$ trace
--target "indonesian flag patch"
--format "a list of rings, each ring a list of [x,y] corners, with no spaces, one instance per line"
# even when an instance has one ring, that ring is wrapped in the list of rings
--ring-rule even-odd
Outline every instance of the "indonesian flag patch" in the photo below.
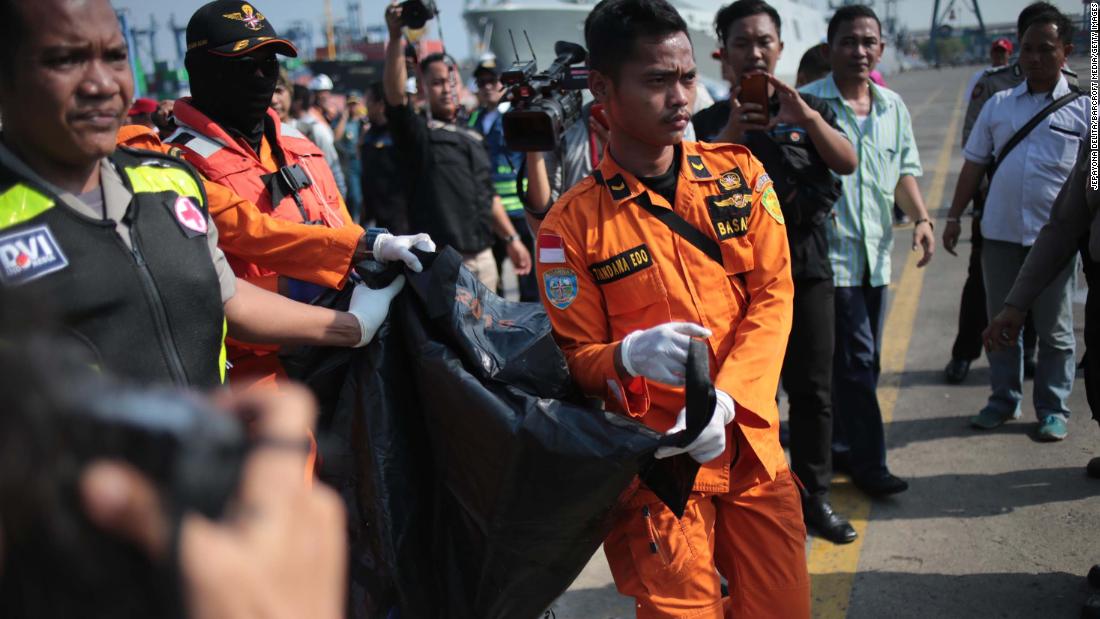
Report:
[[[538,241],[538,262],[545,264],[566,263],[564,245],[564,241],[559,235],[551,233],[544,233],[539,236]]]

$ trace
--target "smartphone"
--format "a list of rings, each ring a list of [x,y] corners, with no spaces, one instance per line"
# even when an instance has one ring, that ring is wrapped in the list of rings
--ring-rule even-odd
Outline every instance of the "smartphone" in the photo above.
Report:
[[[767,74],[763,73],[753,73],[743,75],[740,84],[740,91],[737,99],[742,103],[754,103],[761,106],[765,117],[765,123],[769,121],[768,82]]]
[[[590,111],[590,115],[605,129],[610,130],[609,124],[605,114],[604,105],[600,103],[594,103]]]

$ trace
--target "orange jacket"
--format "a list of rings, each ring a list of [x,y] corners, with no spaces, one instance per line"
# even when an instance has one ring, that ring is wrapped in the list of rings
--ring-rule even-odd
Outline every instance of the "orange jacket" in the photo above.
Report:
[[[312,226],[273,217],[254,203],[238,195],[232,189],[204,179],[210,214],[218,228],[220,245],[225,252],[279,274],[332,288],[340,288],[347,278],[353,253],[362,229],[353,223],[339,228]],[[116,136],[119,145],[179,155],[180,151],[163,143],[151,129],[140,125],[124,125]]]
[[[793,292],[788,244],[778,200],[763,167],[746,148],[736,145],[683,142],[674,212],[721,244],[723,264],[718,264],[636,204],[635,198],[645,192],[655,206],[669,208],[668,203],[605,155],[598,168],[604,184],[591,175],[560,198],[540,227],[536,261],[543,297],[557,340],[564,351],[575,379],[585,392],[603,398],[607,408],[636,417],[657,431],[670,429],[684,403],[684,390],[637,377],[623,381],[613,363],[620,342],[628,333],[670,321],[692,321],[710,329],[711,369],[716,388],[726,392],[736,401],[736,422],[771,478],[787,465],[778,438],[777,385],[791,323]],[[727,492],[734,441],[729,439],[725,454],[701,467],[694,489],[701,492]]]
[[[212,206],[211,214],[219,230],[220,244],[234,272],[240,277],[271,289],[275,275],[286,275],[335,288],[342,286],[350,269],[352,256],[364,229],[353,222],[339,194],[334,178],[319,149],[295,129],[281,123],[270,108],[268,114],[275,127],[275,142],[280,146],[287,165],[300,164],[314,184],[300,193],[308,219],[321,225],[306,225],[294,198],[288,195],[277,204],[272,204],[270,193],[262,178],[280,169],[269,140],[265,135],[258,155],[241,139],[232,137],[218,125],[191,105],[188,97],[175,102],[173,112],[180,129],[164,140],[168,147],[179,149],[180,155],[206,178],[226,187],[253,205],[256,209],[227,209],[217,212]],[[280,253],[283,260],[307,267],[308,277],[293,275],[282,269],[271,268],[267,258]]]

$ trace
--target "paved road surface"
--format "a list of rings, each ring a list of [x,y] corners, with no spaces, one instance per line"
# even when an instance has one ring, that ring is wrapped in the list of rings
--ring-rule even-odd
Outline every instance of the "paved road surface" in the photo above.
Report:
[[[1035,421],[1027,384],[1023,418],[988,433],[969,429],[966,419],[983,405],[988,392],[988,367],[984,359],[977,360],[965,385],[947,387],[941,378],[955,331],[959,293],[965,278],[969,244],[961,244],[958,258],[940,250],[929,267],[918,271],[908,251],[909,231],[898,229],[879,398],[888,424],[889,464],[895,473],[911,481],[910,491],[895,498],[871,502],[852,490],[846,479],[838,477],[833,493],[835,505],[851,516],[862,537],[854,544],[839,547],[813,538],[808,547],[816,618],[1077,617],[1087,592],[1083,576],[1100,557],[1100,482],[1085,477],[1083,467],[1089,458],[1100,454],[1100,430],[1090,419],[1080,378],[1074,388],[1068,440],[1054,444],[1040,444],[1028,438]],[[911,111],[924,170],[920,185],[929,208],[938,216],[937,237],[962,164],[959,144],[964,104],[961,91],[974,68],[909,73],[890,78],[890,86],[902,94]],[[632,618],[632,601],[617,595],[601,550],[553,609],[558,619]],[[1083,291],[1076,306],[1078,341],[1083,327]]]

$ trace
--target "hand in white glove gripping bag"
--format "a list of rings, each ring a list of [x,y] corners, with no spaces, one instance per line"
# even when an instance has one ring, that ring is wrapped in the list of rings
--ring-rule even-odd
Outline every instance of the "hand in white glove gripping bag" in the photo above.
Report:
[[[714,413],[709,422],[695,440],[684,447],[659,447],[655,454],[656,458],[666,458],[687,452],[693,459],[702,464],[714,459],[724,452],[726,445],[726,426],[733,421],[735,414],[735,405],[733,399],[727,394],[720,390],[715,390],[716,401]],[[665,434],[673,434],[686,428],[686,407],[680,411],[675,424]]]
[[[388,262],[401,261],[405,263],[407,267],[415,272],[421,272],[423,268],[420,261],[409,249],[415,248],[430,252],[436,251],[436,246],[428,234],[420,234],[401,236],[395,236],[384,232],[376,238],[372,251],[374,259],[380,262]]]
[[[630,333],[623,340],[620,346],[620,354],[623,367],[631,376],[642,376],[650,380],[679,387],[685,383],[685,366],[692,337],[710,337],[711,331],[697,324],[686,322],[669,322],[651,328]]]
[[[361,339],[355,347],[361,347],[369,343],[387,316],[391,301],[401,290],[405,283],[405,275],[398,275],[389,285],[380,289],[373,289],[363,284],[357,284],[353,292],[349,305],[348,312],[355,316],[359,323],[361,331]]]

